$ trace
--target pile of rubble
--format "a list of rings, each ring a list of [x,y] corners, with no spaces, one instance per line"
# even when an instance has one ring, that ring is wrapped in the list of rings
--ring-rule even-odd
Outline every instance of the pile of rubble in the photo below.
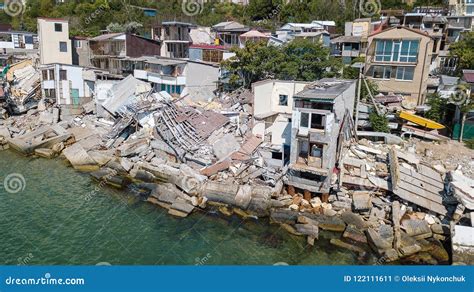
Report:
[[[22,114],[35,107],[36,107],[41,96],[40,72],[35,65],[36,61],[35,59],[27,59],[11,66],[7,72],[3,86],[5,104],[4,106],[10,114]]]
[[[216,208],[225,215],[236,214],[245,218],[269,217],[294,235],[306,236],[309,244],[314,245],[322,229],[333,233],[331,243],[363,255],[373,251],[381,258],[381,263],[397,260],[432,264],[449,262],[450,257],[445,247],[452,234],[451,225],[469,220],[467,209],[472,210],[474,201],[472,180],[464,176],[460,170],[444,171],[425,163],[424,158],[420,158],[413,143],[391,145],[361,140],[344,147],[333,180],[333,193],[318,195],[292,187],[284,188],[285,169],[268,168],[258,151],[263,138],[254,136],[248,128],[252,106],[245,97],[227,97],[218,106],[206,104],[192,106],[170,96],[165,92],[154,92],[149,85],[130,76],[113,86],[108,101],[84,105],[84,115],[61,121],[60,108],[47,106],[42,103],[35,109],[22,116],[12,117],[0,123],[0,149],[10,147],[23,153],[48,158],[60,156],[68,161],[77,170],[90,172],[93,178],[102,183],[126,189],[142,199],[167,209],[171,215],[185,217],[193,212],[208,208]]]

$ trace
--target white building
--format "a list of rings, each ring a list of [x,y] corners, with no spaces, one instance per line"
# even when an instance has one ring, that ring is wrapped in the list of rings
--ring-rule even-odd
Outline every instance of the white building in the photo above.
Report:
[[[252,133],[261,138],[263,142],[261,146],[261,153],[265,160],[270,166],[277,167],[282,167],[289,158],[289,148],[291,144],[291,122],[293,110],[293,96],[304,89],[308,82],[302,82],[275,80],[266,80],[257,82],[252,85],[252,92],[254,96],[253,128]]]
[[[96,69],[88,68],[72,65],[55,63],[55,64],[44,65],[40,67],[41,71],[41,85],[43,98],[54,100],[58,106],[80,106],[92,100],[96,79]]]
[[[72,53],[71,42],[69,38],[69,25],[68,20],[63,19],[43,18],[38,18],[38,31],[40,55],[40,64],[47,64],[57,63],[66,64],[72,64]]]
[[[38,44],[38,38],[36,34],[28,32],[20,31],[0,31],[0,49],[6,52],[23,49],[26,50],[33,50],[37,48]]]
[[[135,63],[134,77],[143,80],[147,81],[152,83],[156,91],[165,91],[172,95],[184,97],[189,95],[195,100],[207,100],[215,95],[213,93],[217,88],[217,83],[219,75],[219,69],[218,65],[188,60],[151,57],[142,57],[129,60]]]

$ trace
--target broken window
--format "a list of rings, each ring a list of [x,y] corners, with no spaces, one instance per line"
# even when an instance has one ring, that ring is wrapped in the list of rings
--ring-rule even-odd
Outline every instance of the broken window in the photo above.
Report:
[[[308,159],[309,146],[309,142],[306,140],[299,142],[299,159],[298,159],[300,163],[306,163],[307,157]]]
[[[323,154],[323,145],[315,143],[312,143],[311,146],[311,155],[312,157],[321,158]]]
[[[322,161],[324,145],[316,143],[311,143],[310,146],[310,154],[308,160],[308,165],[312,167],[322,168]]]
[[[12,35],[10,34],[0,34],[0,42],[11,42],[12,40]]]
[[[67,80],[67,71],[65,70],[61,70],[59,71],[60,75],[60,80]]]
[[[313,113],[311,116],[311,128],[314,129],[318,129],[323,130],[325,129],[324,120],[324,116],[320,114]]]
[[[279,152],[272,152],[272,159],[279,160],[283,160],[283,153]]]
[[[282,106],[288,106],[288,95],[284,95],[280,94],[279,97],[279,105]]]

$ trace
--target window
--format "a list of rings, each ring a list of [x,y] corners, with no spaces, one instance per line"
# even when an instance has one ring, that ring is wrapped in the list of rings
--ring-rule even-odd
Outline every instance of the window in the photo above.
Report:
[[[42,70],[42,76],[43,80],[49,80],[48,77],[48,70]]]
[[[414,67],[397,67],[397,71],[396,78],[397,80],[412,81],[414,78]]]
[[[49,72],[49,80],[55,80],[54,70],[52,69],[50,69]]]
[[[288,95],[284,95],[280,94],[279,97],[279,105],[282,106],[288,106]]]
[[[202,58],[204,62],[211,62],[218,63],[222,61],[223,59],[223,51],[217,50],[203,50],[202,55],[203,53],[203,57]]]
[[[48,98],[54,98],[52,99],[56,98],[55,89],[45,89],[45,97]]]
[[[55,31],[58,32],[62,32],[62,24],[60,23],[56,23],[54,24],[55,28]]]
[[[283,153],[279,152],[272,152],[272,159],[279,160],[283,160]]]
[[[82,42],[80,40],[76,40],[75,39],[74,44],[76,48],[81,48],[82,46]]]
[[[65,70],[60,70],[60,80],[67,80],[67,71]]]
[[[67,43],[65,42],[59,42],[59,46],[60,52],[67,52]]]
[[[301,113],[300,127],[307,128],[309,125],[309,113]]]
[[[391,78],[391,74],[392,68],[389,66],[374,66],[373,71],[372,77],[376,79],[389,79]]]
[[[323,130],[325,129],[324,122],[324,116],[320,114],[313,113],[311,116],[311,129],[318,129]]]
[[[12,40],[12,35],[10,34],[0,34],[0,42],[11,42]]]
[[[321,158],[323,155],[323,145],[319,144],[311,144],[311,151],[310,156],[312,157]]]
[[[416,62],[417,60],[419,48],[419,40],[376,40],[375,61],[382,62]]]

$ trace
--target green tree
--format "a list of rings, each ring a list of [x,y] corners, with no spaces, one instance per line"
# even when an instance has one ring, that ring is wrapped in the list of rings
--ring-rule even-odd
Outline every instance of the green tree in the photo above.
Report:
[[[451,55],[458,57],[459,63],[458,68],[459,70],[466,69],[474,69],[474,32],[463,33],[461,40],[451,45],[450,48]]]
[[[221,64],[231,73],[231,79],[237,83],[239,79],[243,85],[248,88],[254,82],[265,79],[272,78],[287,80],[312,81],[320,79],[324,77],[338,77],[340,66],[340,61],[330,56],[329,51],[320,44],[305,40],[296,40],[280,47],[272,46],[268,46],[265,42],[259,43],[248,42],[245,48],[236,48],[232,51],[237,55]]]
[[[369,120],[374,131],[379,132],[389,133],[390,131],[388,118],[385,115],[381,114],[377,114],[376,110],[372,109],[371,113],[369,115]]]
[[[439,123],[443,123],[446,115],[447,101],[447,100],[441,97],[438,93],[436,93],[428,95],[427,99],[427,103],[430,107],[430,110],[426,113],[425,117]]]

